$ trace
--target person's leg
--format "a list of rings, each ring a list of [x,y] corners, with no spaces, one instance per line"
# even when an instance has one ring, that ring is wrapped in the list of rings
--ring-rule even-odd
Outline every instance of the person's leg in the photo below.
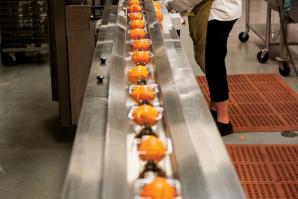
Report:
[[[230,122],[229,117],[228,108],[229,104],[229,100],[224,100],[226,101],[219,102],[215,102],[216,109],[217,111],[217,122],[220,122],[224,124],[228,124]]]
[[[209,21],[208,25],[206,43],[206,76],[210,93],[211,102],[210,107],[211,110],[215,110],[221,112],[222,107],[226,105],[226,103],[223,104],[221,103],[219,107],[216,107],[216,102],[224,102],[229,99],[228,92],[228,87],[226,77],[226,73],[225,58],[227,51],[226,46],[227,34],[224,28],[224,22],[213,20],[211,21]],[[220,114],[221,117],[224,114]]]
[[[206,42],[206,76],[210,93],[211,101],[210,105],[210,109],[214,111],[215,109],[217,112],[217,122],[225,124],[229,124],[228,105],[228,98],[229,100],[228,90],[227,75],[226,70],[225,59],[227,52],[227,44],[228,36],[233,26],[234,22],[235,21],[225,22],[214,20],[208,22],[208,26]]]
[[[217,68],[218,66],[222,64],[218,58],[219,56],[218,52],[223,50],[217,49],[217,47],[223,46],[218,44],[222,43],[222,34],[218,35],[217,36],[219,28],[220,30],[219,24],[220,26],[220,22],[213,20],[208,22],[207,34],[206,39],[206,50],[205,54],[206,72],[206,78],[207,80],[210,93],[210,109],[212,113],[213,116],[215,116],[215,120],[217,120],[216,106],[214,100],[214,96],[216,92],[218,74],[225,74],[225,67],[223,68],[224,67]],[[221,90],[223,89],[219,89],[217,90]]]

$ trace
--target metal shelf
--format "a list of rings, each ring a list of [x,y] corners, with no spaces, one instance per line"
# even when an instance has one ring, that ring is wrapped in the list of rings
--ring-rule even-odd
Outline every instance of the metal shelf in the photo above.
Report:
[[[48,43],[48,35],[47,0],[39,0],[35,1],[31,0],[10,0],[8,1],[0,1],[0,22],[1,44],[1,49],[2,57],[5,57],[6,62],[12,62],[10,64],[17,61],[17,57],[15,53],[38,51],[43,51],[45,47],[39,47]]]

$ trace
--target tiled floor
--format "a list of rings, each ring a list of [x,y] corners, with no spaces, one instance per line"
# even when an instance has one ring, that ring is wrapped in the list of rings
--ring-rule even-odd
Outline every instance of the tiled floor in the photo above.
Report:
[[[298,145],[232,145],[234,144],[226,146],[228,152],[238,174],[245,191],[249,199],[296,199],[298,196],[298,175],[297,171],[298,161]]]
[[[281,77],[280,75],[274,73],[272,74],[265,73],[263,74],[232,74],[228,76],[230,106],[229,104],[230,117],[233,127],[235,133],[244,132],[259,132],[266,131],[270,132],[283,131],[294,131],[298,129],[298,94],[291,88],[287,84]],[[199,76],[198,79],[199,85],[207,102],[210,101],[208,86],[206,78],[203,76]]]
[[[0,165],[0,199],[14,199],[18,198],[27,199],[55,199],[59,198],[68,164],[71,147],[71,142],[64,142],[65,131],[59,127],[58,112],[58,104],[51,100],[50,72],[48,62],[31,65],[23,65],[4,67],[0,66]]]

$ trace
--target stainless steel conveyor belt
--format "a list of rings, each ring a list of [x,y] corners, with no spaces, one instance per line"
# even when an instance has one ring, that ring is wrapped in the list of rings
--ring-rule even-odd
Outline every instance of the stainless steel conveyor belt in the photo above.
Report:
[[[128,57],[127,47],[128,39],[127,15],[124,2],[115,3],[107,1],[94,55],[87,87],[67,175],[62,195],[62,199],[120,199],[134,198],[135,195],[128,180],[127,137],[131,130],[129,124],[126,105],[127,93],[127,87],[125,77],[125,69]],[[239,181],[211,115],[202,93],[197,84],[190,65],[187,60],[175,30],[165,9],[164,20],[161,26],[157,21],[151,0],[144,0],[147,26],[152,42],[152,51],[154,55],[155,74],[159,87],[161,103],[164,109],[163,122],[165,130],[171,139],[173,146],[173,155],[171,155],[171,161],[173,172],[173,177],[180,181],[183,199],[241,199],[245,197]],[[106,65],[102,59],[106,57]],[[99,76],[105,77],[103,81]]]

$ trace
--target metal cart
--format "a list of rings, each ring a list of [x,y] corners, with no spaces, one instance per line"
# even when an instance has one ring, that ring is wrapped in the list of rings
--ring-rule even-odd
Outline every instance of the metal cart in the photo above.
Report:
[[[48,50],[47,44],[48,42],[48,30],[47,7],[46,0],[0,0],[0,21],[1,43],[1,50],[2,60],[4,64],[15,64],[18,60],[22,60],[26,58],[26,52],[34,52],[44,50]]]
[[[279,57],[275,57],[279,62],[279,71],[281,75],[286,76],[290,73],[290,68],[288,63],[289,59],[288,58],[287,45],[298,45],[298,41],[290,41],[288,37],[288,33],[289,21],[294,23],[298,22],[298,6],[296,0],[288,1],[290,0],[267,0],[267,7],[266,24],[260,24],[258,25],[254,24],[250,24],[250,4],[251,0],[246,0],[246,20],[245,31],[239,34],[239,40],[244,43],[248,41],[249,37],[249,32],[250,30],[262,39],[265,43],[265,48],[257,53],[257,58],[260,63],[265,63],[269,60],[269,55],[268,51],[270,46],[276,45],[280,47]],[[278,11],[280,20],[279,29],[275,35],[271,39],[272,31],[272,22],[271,18],[272,14],[272,11]],[[290,2],[289,6],[286,4]]]

